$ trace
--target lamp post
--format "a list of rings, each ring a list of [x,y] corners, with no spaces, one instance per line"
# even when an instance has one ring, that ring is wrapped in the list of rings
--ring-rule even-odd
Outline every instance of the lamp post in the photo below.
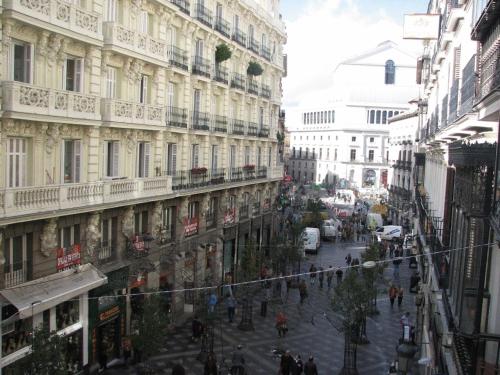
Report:
[[[377,292],[376,292],[374,284],[375,280],[375,274],[376,270],[375,269],[376,265],[377,265],[375,261],[367,261],[362,264],[363,269],[368,270],[370,271],[368,272],[373,272],[371,279],[371,283],[370,287],[373,295],[370,308],[370,313],[372,314],[376,314],[378,313],[377,306]]]

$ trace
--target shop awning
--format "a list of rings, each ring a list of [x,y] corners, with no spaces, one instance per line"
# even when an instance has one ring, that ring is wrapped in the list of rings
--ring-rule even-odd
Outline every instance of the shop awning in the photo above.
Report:
[[[0,291],[0,295],[4,299],[3,303],[9,303],[15,306],[19,313],[18,318],[23,319],[44,311],[57,305],[65,301],[72,299],[93,289],[107,283],[107,277],[95,267],[89,263],[76,268],[57,273],[25,283],[11,288],[5,289]]]

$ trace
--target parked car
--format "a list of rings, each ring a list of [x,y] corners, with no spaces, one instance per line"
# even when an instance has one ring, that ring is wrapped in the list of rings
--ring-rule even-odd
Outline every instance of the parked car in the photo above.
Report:
[[[387,226],[383,226],[379,227],[373,232],[377,237],[380,240],[391,240],[400,239],[402,236],[402,227],[400,226],[388,225]]]
[[[335,240],[338,234],[338,230],[337,228],[338,226],[334,220],[330,219],[329,220],[325,220],[322,222],[321,231],[321,235],[323,239],[330,240]]]
[[[321,244],[320,236],[320,232],[318,228],[314,228],[306,227],[303,232],[302,236],[304,247],[304,251],[305,253],[312,252],[316,254],[318,253],[319,248]]]

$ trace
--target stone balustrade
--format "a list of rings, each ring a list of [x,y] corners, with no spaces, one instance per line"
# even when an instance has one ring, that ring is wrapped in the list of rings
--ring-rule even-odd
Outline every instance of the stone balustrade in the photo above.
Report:
[[[101,105],[102,111],[102,117],[103,121],[117,122],[144,125],[150,125],[165,126],[165,121],[166,108],[159,106],[148,105],[135,102],[124,101],[122,100],[104,98]]]

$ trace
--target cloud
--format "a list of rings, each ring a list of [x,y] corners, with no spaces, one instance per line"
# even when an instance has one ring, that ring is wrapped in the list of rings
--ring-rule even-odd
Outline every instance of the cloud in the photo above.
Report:
[[[376,47],[380,43],[386,40],[391,40],[397,43],[402,47],[414,51],[419,49],[413,44],[402,41],[402,18],[399,24],[381,8],[374,11],[367,12],[362,3],[366,4],[368,0],[305,0],[303,7],[303,12],[295,19],[286,23],[288,36],[285,51],[288,55],[288,76],[283,80],[284,96],[284,108],[294,107],[299,104],[310,105],[316,102],[325,103],[328,98],[328,93],[331,88],[333,71],[341,61]],[[371,4],[370,11],[374,8]]]

